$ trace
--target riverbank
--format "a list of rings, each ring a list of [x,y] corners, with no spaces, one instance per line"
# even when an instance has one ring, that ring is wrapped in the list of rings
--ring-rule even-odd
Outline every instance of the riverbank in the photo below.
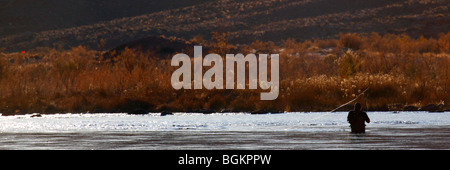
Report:
[[[403,35],[380,35],[373,33],[369,34],[342,34],[339,39],[317,40],[300,42],[290,39],[278,45],[271,42],[257,41],[248,45],[233,46],[222,41],[227,34],[215,34],[215,41],[208,43],[209,49],[208,53],[225,53],[230,50],[247,53],[278,53],[280,57],[280,88],[279,97],[272,101],[260,101],[261,90],[174,90],[170,82],[172,73],[178,68],[170,65],[170,56],[164,57],[158,56],[152,51],[143,52],[136,49],[125,48],[121,51],[108,51],[108,57],[103,55],[107,52],[88,49],[82,46],[74,47],[69,50],[55,49],[42,49],[20,53],[0,53],[0,113],[7,115],[37,113],[45,114],[60,113],[124,113],[169,112],[200,112],[204,113],[225,112],[277,113],[282,112],[313,111],[329,111],[353,99],[365,89],[370,88],[367,92],[359,97],[356,101],[362,103],[365,110],[396,111],[408,109],[415,110],[430,104],[442,106],[437,110],[449,110],[450,97],[450,52],[448,48],[450,33],[443,35],[438,39],[420,37],[416,39]],[[351,105],[343,108],[343,110],[351,110]]]

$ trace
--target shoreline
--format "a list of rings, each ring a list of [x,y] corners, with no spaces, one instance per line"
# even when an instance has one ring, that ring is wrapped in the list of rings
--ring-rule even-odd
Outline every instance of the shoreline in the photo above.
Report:
[[[10,114],[0,113],[0,116],[4,117],[7,116],[23,116],[30,115],[30,117],[42,117],[42,115],[46,115],[69,114],[118,114],[139,115],[143,115],[160,114],[160,116],[167,116],[176,114],[180,113],[189,114],[202,114],[206,115],[213,114],[227,113],[234,114],[239,114],[260,115],[275,114],[298,113],[321,113],[326,112],[333,113],[329,111],[294,111],[286,112],[288,111],[276,112],[248,112],[244,111],[240,112],[239,111],[235,112],[230,112],[226,111],[222,112],[188,112],[180,111],[168,112],[162,111],[164,112],[150,112],[135,114],[137,113],[119,112],[69,112],[47,113],[28,113]],[[450,112],[450,110],[441,110],[433,111],[419,110],[413,111],[401,110],[397,111],[389,110],[369,110],[364,112],[391,112],[394,114],[402,112],[416,112],[439,113],[443,113]],[[333,111],[336,112],[348,112],[352,110],[336,110],[338,111]]]

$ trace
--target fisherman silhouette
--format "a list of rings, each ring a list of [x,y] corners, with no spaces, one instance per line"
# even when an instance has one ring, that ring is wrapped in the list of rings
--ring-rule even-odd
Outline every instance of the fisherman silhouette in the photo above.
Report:
[[[350,124],[352,134],[353,133],[365,133],[365,122],[370,123],[370,120],[366,112],[361,111],[361,104],[357,102],[354,107],[354,110],[349,112],[348,117],[347,115],[347,120]]]

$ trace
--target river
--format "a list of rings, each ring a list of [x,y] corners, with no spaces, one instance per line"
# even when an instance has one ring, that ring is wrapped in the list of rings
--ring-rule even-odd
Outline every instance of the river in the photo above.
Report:
[[[292,112],[288,113],[255,115],[245,113],[215,113],[211,114],[189,113],[176,113],[172,115],[162,116],[158,113],[152,113],[145,115],[131,115],[123,113],[69,114],[54,114],[35,117],[28,115],[0,116],[0,149],[29,149],[38,150],[57,149],[70,150],[74,149],[89,150],[164,150],[231,149],[258,150],[262,149],[291,150],[315,149],[336,150],[351,150],[420,149],[450,149],[450,112],[433,113],[423,112],[367,112],[372,122],[367,124],[365,134],[351,134],[349,125],[346,121],[347,112]]]

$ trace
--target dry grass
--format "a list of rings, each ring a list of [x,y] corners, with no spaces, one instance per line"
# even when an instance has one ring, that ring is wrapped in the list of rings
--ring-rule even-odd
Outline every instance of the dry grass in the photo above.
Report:
[[[341,34],[341,37],[336,44],[334,39],[328,41],[336,46],[327,50],[320,48],[327,40],[323,40],[314,42],[306,42],[285,41],[284,49],[281,53],[283,65],[281,72],[282,76],[281,94],[287,95],[284,99],[291,109],[298,110],[327,110],[352,99],[368,86],[370,90],[360,99],[362,104],[367,102],[369,110],[388,110],[389,105],[394,104],[422,106],[431,103],[437,104],[450,102],[449,92],[450,82],[450,55],[448,51],[450,36],[450,32],[437,39],[427,39],[423,37],[413,39],[406,35],[395,35],[389,34],[381,36],[376,33],[366,34]]]
[[[259,101],[260,90],[174,90],[170,83],[171,74],[176,68],[170,66],[170,60],[159,59],[150,53],[143,53],[127,49],[111,58],[103,59],[98,51],[90,50],[80,46],[67,50],[42,49],[24,53],[0,54],[0,112],[6,114],[80,112],[130,112],[137,108],[153,111],[253,111],[327,111],[352,99],[366,88],[370,87],[369,91],[358,100],[372,110],[387,110],[389,105],[396,104],[421,106],[431,103],[450,103],[450,70],[450,32],[437,39],[428,39],[421,37],[416,40],[405,35],[351,34],[342,34],[340,39],[321,40],[298,42],[294,40],[286,40],[279,47],[271,42],[257,41],[251,44],[239,47],[230,47],[222,37],[226,36],[217,34],[215,47],[223,46],[240,49],[246,53],[256,50],[257,53],[280,53],[280,95],[275,101]],[[223,52],[219,47],[212,49]]]

